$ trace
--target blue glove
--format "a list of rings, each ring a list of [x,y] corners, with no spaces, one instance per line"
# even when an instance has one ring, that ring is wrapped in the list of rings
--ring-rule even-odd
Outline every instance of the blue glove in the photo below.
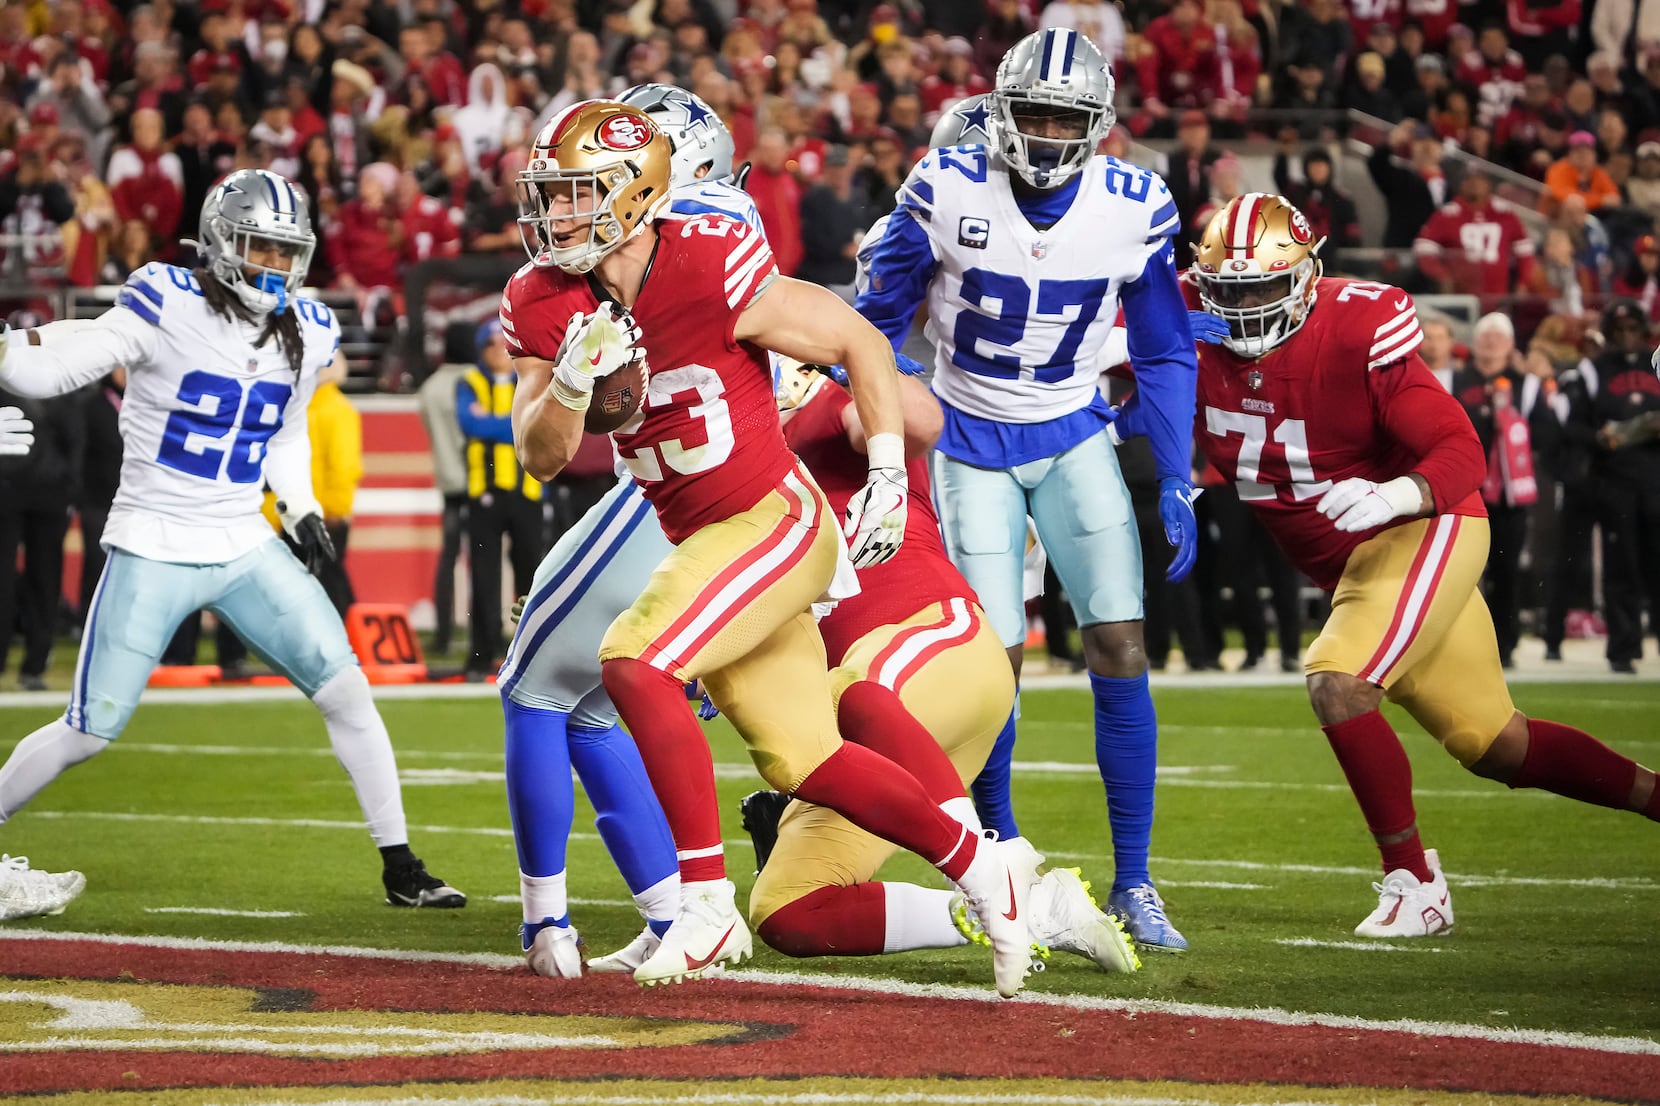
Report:
[[[1158,511],[1169,543],[1176,551],[1166,573],[1167,581],[1178,583],[1187,577],[1194,565],[1197,554],[1198,526],[1192,504],[1193,490],[1184,478],[1167,476],[1159,481]]]
[[[1230,335],[1229,323],[1205,311],[1190,311],[1188,315],[1193,336],[1196,342],[1208,344],[1219,344]]]
[[[913,376],[924,376],[928,371],[927,366],[901,353],[896,353],[896,365],[898,370],[902,375]]]
[[[839,364],[820,366],[822,372],[838,384],[846,388],[849,384],[849,379],[844,367]]]
[[[703,689],[700,681],[695,680],[684,686],[688,701],[700,701],[696,709],[699,718],[706,722],[719,717],[719,710],[714,705],[708,695]]]

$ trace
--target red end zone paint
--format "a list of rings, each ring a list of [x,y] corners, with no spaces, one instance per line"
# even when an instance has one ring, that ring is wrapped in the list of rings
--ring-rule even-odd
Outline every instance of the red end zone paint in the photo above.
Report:
[[[189,951],[87,942],[6,940],[0,934],[0,963],[12,979],[115,980],[272,989],[310,994],[306,1011],[395,1011],[416,1026],[424,1013],[568,1014],[743,1023],[750,1032],[717,1043],[617,1049],[521,1051],[337,1060],[296,1059],[264,1054],[49,1050],[9,1053],[0,1065],[0,1092],[21,1093],[91,1089],[361,1083],[530,1077],[709,1077],[841,1075],[891,1077],[1067,1077],[1462,1090],[1539,1095],[1582,1095],[1660,1102],[1660,1056],[1478,1040],[1432,1038],[1397,1032],[1076,1010],[1033,1004],[997,1004],[804,987],[784,988],[729,979],[642,991],[626,978],[594,977],[568,983],[475,966],[302,954]]]

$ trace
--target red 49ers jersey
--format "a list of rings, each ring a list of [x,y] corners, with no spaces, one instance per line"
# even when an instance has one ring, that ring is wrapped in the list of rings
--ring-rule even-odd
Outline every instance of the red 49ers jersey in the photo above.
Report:
[[[1317,301],[1304,325],[1284,343],[1257,359],[1240,356],[1219,345],[1200,344],[1195,437],[1204,454],[1258,516],[1293,563],[1323,589],[1334,589],[1352,549],[1384,528],[1343,534],[1315,508],[1334,482],[1356,477],[1382,482],[1416,471],[1430,483],[1438,513],[1482,516],[1485,512],[1478,491],[1486,470],[1478,439],[1460,404],[1436,381],[1416,352],[1423,339],[1410,296],[1394,287],[1370,282],[1325,277],[1317,283]],[[1186,285],[1190,306],[1198,307],[1196,288]]]
[[[929,605],[960,597],[978,603],[977,595],[946,555],[932,502],[926,460],[919,457],[906,462],[909,493],[905,536],[899,551],[890,561],[858,571],[861,593],[840,603],[819,625],[831,665],[839,664],[852,645],[875,628],[900,622]],[[848,442],[843,413],[853,400],[849,392],[827,381],[813,398],[796,410],[783,427],[786,440],[822,488],[838,518],[845,516],[848,502],[866,484],[869,460]]]
[[[613,435],[619,453],[657,511],[669,540],[678,543],[704,526],[751,508],[780,483],[796,462],[779,429],[770,365],[765,353],[734,338],[737,318],[778,274],[765,239],[738,220],[712,213],[688,218],[657,221],[658,244],[632,312],[640,328],[648,369],[647,392],[637,417]],[[528,264],[511,279],[503,298],[501,317],[509,352],[554,361],[572,313],[595,311],[604,292],[597,280]]]

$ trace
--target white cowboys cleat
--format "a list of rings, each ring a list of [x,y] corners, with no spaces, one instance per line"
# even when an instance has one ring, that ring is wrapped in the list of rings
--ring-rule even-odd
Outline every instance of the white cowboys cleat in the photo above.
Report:
[[[979,919],[993,952],[995,986],[1002,997],[1012,997],[1020,992],[1033,962],[1032,936],[1029,924],[1031,891],[1038,881],[1037,868],[1044,859],[1023,838],[1004,842],[984,837],[978,842],[976,856],[957,884],[971,910]]]
[[[723,964],[740,962],[754,955],[752,938],[745,920],[735,905],[735,888],[731,880],[682,883],[680,906],[668,931],[655,952],[634,970],[634,980],[644,986],[701,978]]]
[[[583,946],[578,932],[571,926],[553,924],[549,918],[540,923],[525,923],[521,925],[521,941],[528,964],[537,975],[550,978],[580,978],[586,973]]]
[[[1387,873],[1382,883],[1374,883],[1373,888],[1379,893],[1379,906],[1353,931],[1359,936],[1381,938],[1425,937],[1450,931],[1454,921],[1449,892],[1436,850],[1425,850],[1426,859],[1433,875],[1432,882],[1424,883],[1408,870],[1400,869]]]
[[[631,974],[656,952],[662,941],[647,925],[632,942],[612,954],[590,960],[588,966],[590,972],[602,974]]]
[[[0,855],[0,920],[10,920],[36,916],[60,914],[86,887],[86,878],[78,871],[51,873],[30,868],[27,858]]]
[[[1101,911],[1092,896],[1089,882],[1082,879],[1079,868],[1050,869],[1032,891],[1030,924],[1034,938],[1049,948],[1082,956],[1108,972],[1134,972],[1142,966],[1133,944],[1118,919]]]

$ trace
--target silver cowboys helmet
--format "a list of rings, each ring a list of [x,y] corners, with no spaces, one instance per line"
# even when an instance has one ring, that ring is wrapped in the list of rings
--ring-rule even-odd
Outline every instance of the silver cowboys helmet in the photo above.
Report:
[[[617,97],[618,101],[633,107],[647,115],[669,139],[673,149],[671,164],[671,186],[677,188],[701,181],[728,182],[734,173],[735,146],[731,133],[713,109],[697,95],[677,86],[659,83],[647,83],[632,87]],[[701,178],[697,171],[705,166],[708,171]]]
[[[282,314],[304,283],[317,243],[304,193],[283,177],[264,169],[243,169],[232,173],[208,193],[201,209],[198,244],[206,268],[253,312]],[[291,262],[287,270],[253,263],[250,252],[274,247]]]
[[[940,114],[930,137],[929,146],[933,149],[963,145],[994,145],[990,94],[978,94],[958,101],[949,109]]]
[[[1005,163],[1022,179],[1041,190],[1057,187],[1082,170],[1116,118],[1113,103],[1115,83],[1106,59],[1088,38],[1067,28],[1052,28],[1031,34],[1012,47],[999,65],[994,90],[990,95],[997,147]]]

